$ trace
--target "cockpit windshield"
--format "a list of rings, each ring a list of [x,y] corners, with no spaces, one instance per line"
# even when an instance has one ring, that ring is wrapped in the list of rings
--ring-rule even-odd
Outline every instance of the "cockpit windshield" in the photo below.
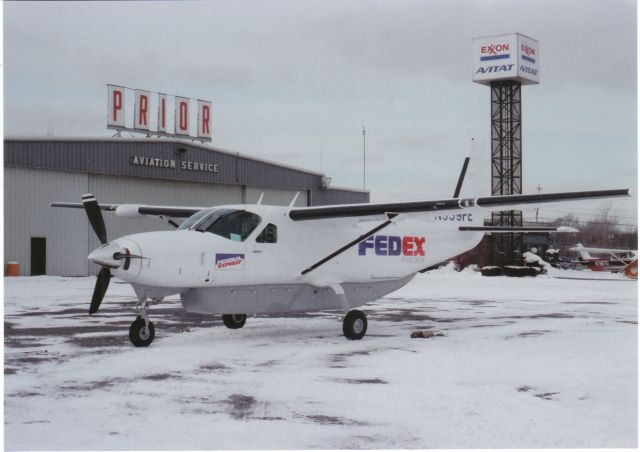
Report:
[[[185,230],[189,229],[196,223],[204,217],[217,209],[215,208],[210,208],[208,209],[202,209],[186,219],[178,228],[178,230]]]
[[[199,231],[212,233],[233,241],[244,241],[255,229],[261,223],[261,217],[253,213],[243,210],[220,208],[218,209],[210,209],[198,218],[193,218],[201,212],[199,212],[188,219],[180,227],[180,229],[191,229]],[[184,224],[193,219],[188,226],[183,228]]]

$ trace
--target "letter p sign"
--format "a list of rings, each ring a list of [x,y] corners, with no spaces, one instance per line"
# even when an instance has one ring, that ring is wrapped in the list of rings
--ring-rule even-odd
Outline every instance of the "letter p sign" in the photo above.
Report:
[[[108,126],[125,127],[124,93],[125,91],[124,87],[112,85],[107,85],[108,89],[108,120],[107,122]]]

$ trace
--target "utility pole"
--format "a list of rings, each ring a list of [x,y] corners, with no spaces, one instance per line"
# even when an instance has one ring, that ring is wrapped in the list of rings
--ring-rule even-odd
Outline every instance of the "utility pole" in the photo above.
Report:
[[[536,216],[536,223],[538,223],[539,208],[535,208]],[[542,187],[538,184],[536,188],[538,194],[539,193],[542,191]]]
[[[366,188],[366,134],[365,127],[363,124],[362,128],[363,140],[363,190],[367,189]]]

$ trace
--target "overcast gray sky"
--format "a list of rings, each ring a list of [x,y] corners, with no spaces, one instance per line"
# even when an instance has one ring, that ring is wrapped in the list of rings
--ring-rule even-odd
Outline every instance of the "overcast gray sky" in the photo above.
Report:
[[[367,129],[367,186],[376,202],[450,197],[472,136],[478,140],[467,196],[475,186],[483,194],[489,194],[489,88],[471,82],[472,37],[519,32],[540,41],[540,85],[523,87],[523,192],[534,193],[538,184],[547,192],[554,191],[630,187],[637,194],[636,2],[631,0],[507,0],[249,1],[225,0],[192,2],[4,2],[4,112],[6,136],[111,136],[106,127],[106,82],[213,101],[213,146],[326,173],[333,178],[332,185],[362,188],[362,124]],[[615,203],[620,221],[635,223],[637,200]],[[580,213],[600,208],[604,201],[564,209]],[[549,209],[543,215],[554,217],[564,213]]]

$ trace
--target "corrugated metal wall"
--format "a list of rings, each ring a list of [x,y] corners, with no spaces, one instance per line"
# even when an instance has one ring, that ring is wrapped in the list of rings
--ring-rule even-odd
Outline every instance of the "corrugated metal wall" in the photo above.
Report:
[[[342,189],[335,189],[329,188],[327,189],[317,189],[312,191],[311,196],[311,205],[316,206],[342,204],[348,204],[365,203],[369,202],[369,192],[361,191],[353,191]]]
[[[46,237],[47,274],[75,276],[86,275],[88,270],[87,254],[88,232],[86,216],[83,211],[75,209],[60,209],[48,207],[51,201],[74,201],[87,191],[88,175],[80,173],[71,173],[20,168],[5,168],[4,175],[4,262],[13,261],[19,262],[22,275],[31,275],[31,237]]]
[[[369,193],[348,190],[319,188],[322,175],[245,157],[213,148],[175,140],[79,139],[6,139],[4,151],[5,177],[5,261],[19,261],[22,275],[31,275],[31,237],[46,237],[47,275],[79,276],[97,272],[98,267],[87,263],[86,255],[100,245],[82,209],[50,208],[49,203],[57,201],[80,202],[82,193],[94,193],[101,203],[131,203],[206,207],[223,204],[255,203],[262,192],[266,193],[262,203],[274,205],[288,205],[299,190],[296,206],[368,202]],[[116,217],[114,213],[104,212],[108,238],[152,230],[173,229],[165,222],[156,218],[128,219]],[[178,167],[173,169],[135,165],[131,162],[135,156],[176,160]],[[215,162],[221,167],[218,173],[179,170],[181,161]]]
[[[143,139],[66,140],[8,139],[5,143],[4,157],[5,165],[24,167],[45,168],[66,171],[72,171],[140,177],[238,185],[264,186],[281,189],[301,189],[308,190],[319,186],[322,175],[315,173],[250,158],[211,147],[175,140]],[[175,160],[176,168],[141,165],[134,165],[131,160],[136,157],[157,158]],[[181,170],[181,162],[201,162],[218,164],[218,173]]]

